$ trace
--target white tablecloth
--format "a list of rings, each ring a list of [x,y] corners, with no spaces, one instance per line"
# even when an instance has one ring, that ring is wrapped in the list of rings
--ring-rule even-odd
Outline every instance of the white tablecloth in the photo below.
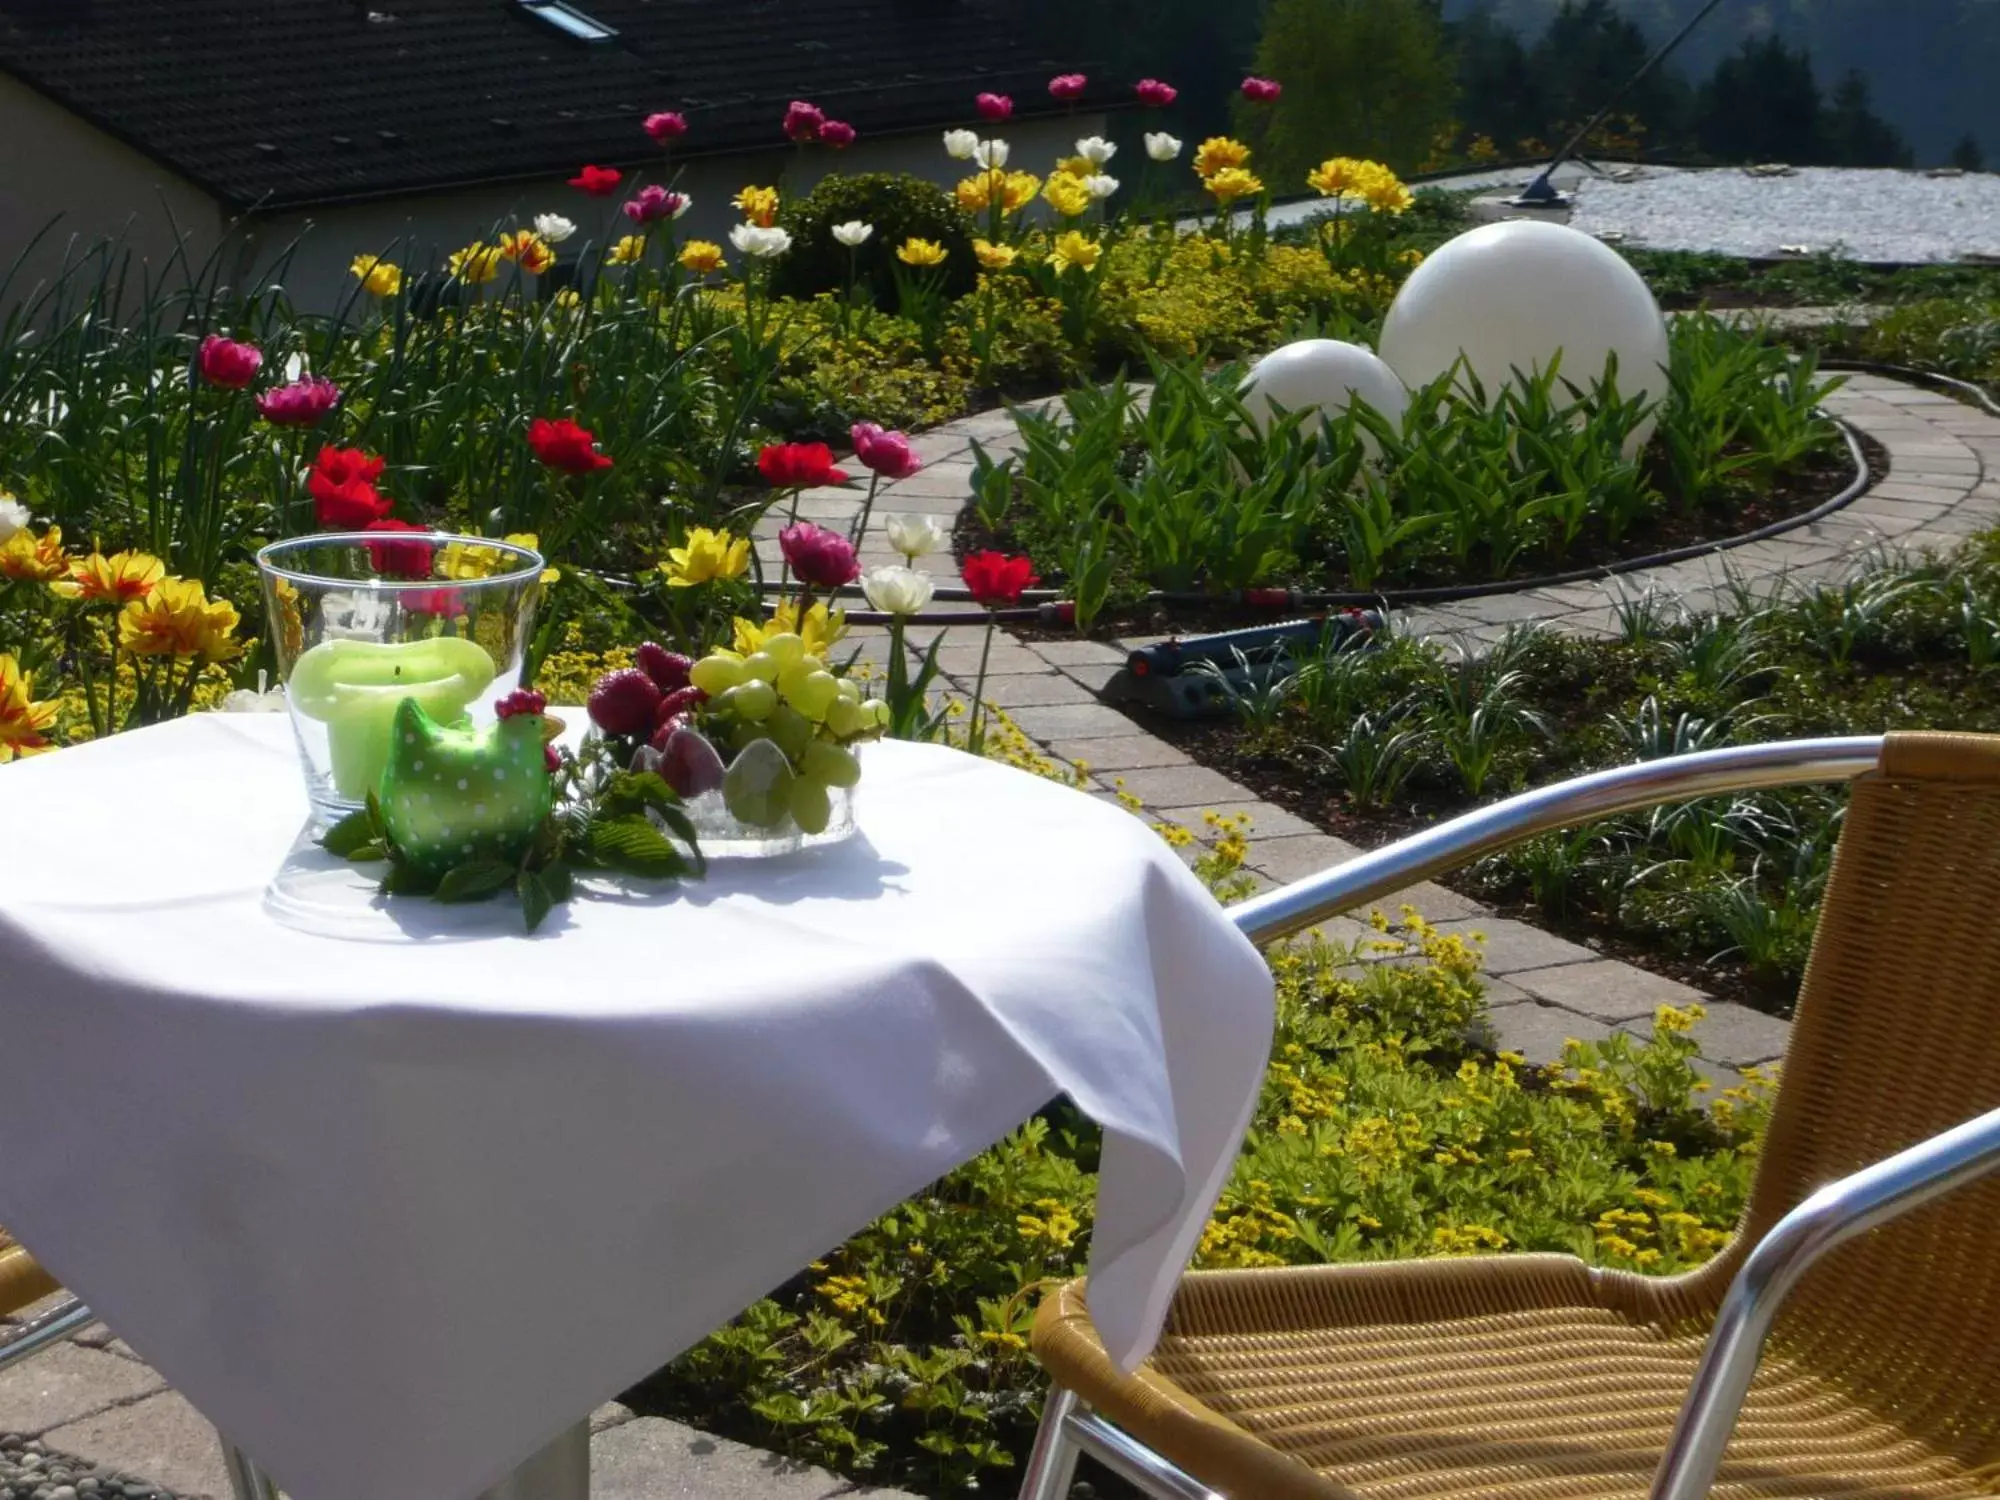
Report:
[[[1268,971],[1195,880],[1140,820],[1068,789],[942,749],[884,743],[868,752],[856,840],[775,863],[723,864],[705,884],[575,901],[528,938],[511,904],[449,911],[419,900],[366,911],[345,937],[304,930],[266,905],[305,816],[299,768],[285,717],[209,715],[0,768],[0,1220],[300,1500],[457,1500],[489,1485],[557,1433],[1062,1092],[1106,1128],[1092,1274],[1093,1314],[1121,1359],[1142,1359],[1238,1144],[1266,1061],[1273,1008]]]

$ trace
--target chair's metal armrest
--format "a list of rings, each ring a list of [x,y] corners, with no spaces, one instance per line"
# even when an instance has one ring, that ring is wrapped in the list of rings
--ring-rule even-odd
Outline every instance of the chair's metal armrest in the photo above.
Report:
[[[0,1328],[0,1371],[94,1322],[94,1315],[79,1299],[66,1295],[60,1302],[35,1318],[20,1325]]]
[[[1650,1500],[1704,1500],[1712,1485],[1769,1332],[1783,1300],[1813,1263],[1836,1246],[2000,1167],[2000,1109],[1995,1109],[1815,1192],[1784,1217],[1753,1249],[1731,1284],[1653,1483]]]
[[[1239,929],[1258,944],[1274,941],[1536,834],[1664,803],[1785,785],[1849,781],[1878,767],[1883,741],[1879,736],[1810,739],[1735,747],[1664,758],[1589,774],[1519,795],[1469,813],[1229,908]]]

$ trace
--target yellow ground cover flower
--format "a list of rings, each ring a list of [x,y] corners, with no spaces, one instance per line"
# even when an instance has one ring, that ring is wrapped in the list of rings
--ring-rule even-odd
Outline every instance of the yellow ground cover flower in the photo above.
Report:
[[[523,229],[510,232],[501,237],[497,249],[502,258],[517,263],[524,271],[539,275],[554,265],[557,257],[552,247],[535,231]]]
[[[774,224],[780,204],[779,191],[774,187],[746,186],[732,200],[735,207],[739,209],[751,224],[767,228]]]
[[[1207,177],[1203,186],[1222,204],[1226,205],[1240,198],[1260,194],[1264,189],[1264,184],[1256,175],[1241,167],[1226,167]]]
[[[451,276],[463,283],[477,285],[491,282],[498,276],[501,258],[500,248],[479,242],[475,242],[448,256],[447,268]]]
[[[726,530],[717,531],[706,527],[696,527],[689,533],[683,546],[670,549],[662,569],[671,587],[690,587],[716,580],[732,580],[743,575],[749,566],[750,544],[748,537],[736,537]]]
[[[939,242],[912,236],[896,251],[897,259],[911,266],[927,268],[943,264],[949,253]]]
[[[1205,179],[1224,169],[1243,166],[1249,159],[1252,150],[1243,142],[1224,136],[1215,136],[1203,141],[1193,157],[1193,166],[1198,175]]]
[[[63,552],[61,527],[51,526],[38,538],[24,528],[0,544],[0,577],[35,582],[47,582],[63,577],[69,570],[69,561]]]
[[[75,559],[71,564],[68,578],[50,582],[50,590],[62,596],[87,602],[123,603],[145,596],[164,575],[165,567],[160,559],[144,553],[125,551],[108,557],[95,552],[86,558]]]
[[[1015,247],[1003,244],[996,244],[982,238],[976,238],[973,243],[975,255],[982,269],[989,271],[1000,271],[1012,266],[1020,253]]]
[[[1049,177],[1043,187],[1043,196],[1060,216],[1067,218],[1079,216],[1088,210],[1094,200],[1082,179],[1064,172],[1056,172]]]
[[[364,254],[354,258],[350,265],[350,273],[356,277],[369,294],[379,297],[394,296],[400,292],[403,278],[400,267],[376,255]]]
[[[644,257],[646,246],[646,236],[637,234],[630,234],[622,237],[613,244],[607,254],[608,263],[622,265],[636,263]]]
[[[1060,273],[1076,266],[1087,273],[1097,266],[1103,254],[1102,244],[1072,229],[1057,237],[1052,247],[1050,256],[1051,262]]]
[[[31,696],[31,681],[12,654],[0,653],[0,764],[55,748],[48,735],[57,718],[58,706],[54,701],[34,702]]]
[[[692,238],[683,245],[678,258],[682,267],[697,274],[708,274],[720,269],[724,262],[724,252],[718,243]]]
[[[232,636],[240,620],[236,608],[225,600],[209,601],[201,581],[167,577],[158,582],[146,597],[129,602],[119,616],[119,646],[139,656],[200,657],[209,661],[229,660],[241,649]]]

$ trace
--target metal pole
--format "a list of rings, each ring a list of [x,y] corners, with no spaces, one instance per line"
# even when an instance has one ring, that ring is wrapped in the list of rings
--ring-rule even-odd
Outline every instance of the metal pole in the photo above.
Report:
[[[1706,1500],[1754,1374],[1764,1341],[1786,1296],[1816,1261],[1839,1245],[2000,1168],[2000,1109],[1996,1109],[1866,1168],[1816,1192],[1791,1211],[1755,1247],[1731,1284],[1653,1483],[1650,1500]]]
[[[1053,1383],[1045,1399],[1044,1410],[1016,1500],[1066,1500],[1073,1483],[1078,1451],[1067,1432],[1068,1421],[1078,1408],[1078,1399],[1074,1391]]]
[[[1552,172],[1569,158],[1596,127],[1624,97],[1668,55],[1720,4],[1720,0],[1707,0],[1706,4],[1671,38],[1654,52],[1638,69],[1558,152],[1543,170],[1511,203],[1518,206],[1553,206],[1562,202],[1563,195],[1555,190],[1551,181]]]

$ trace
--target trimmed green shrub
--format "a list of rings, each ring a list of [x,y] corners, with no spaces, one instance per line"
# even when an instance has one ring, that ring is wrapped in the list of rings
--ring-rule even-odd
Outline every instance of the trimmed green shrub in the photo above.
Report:
[[[772,290],[779,296],[808,298],[823,292],[842,292],[848,284],[851,255],[857,282],[866,284],[877,306],[890,311],[896,307],[895,250],[911,237],[933,240],[947,249],[940,288],[947,298],[961,297],[976,287],[978,269],[972,247],[970,222],[942,188],[907,173],[827,177],[803,198],[785,207],[779,222],[793,234],[793,248],[774,264]],[[832,226],[855,219],[873,226],[874,234],[854,252],[832,238]]]

